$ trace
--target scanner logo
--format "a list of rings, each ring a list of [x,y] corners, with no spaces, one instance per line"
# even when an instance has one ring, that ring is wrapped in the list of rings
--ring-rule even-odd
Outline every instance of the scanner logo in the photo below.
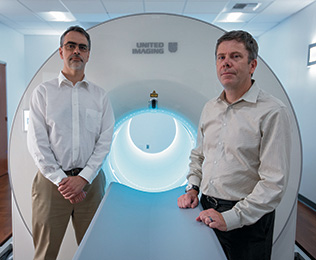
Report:
[[[135,48],[132,49],[132,54],[164,54],[166,45],[164,42],[137,42]],[[168,50],[170,53],[174,53],[177,52],[178,48],[178,42],[169,42],[168,45]]]
[[[177,51],[178,49],[178,42],[169,42],[168,44],[168,48],[169,52],[173,53]]]

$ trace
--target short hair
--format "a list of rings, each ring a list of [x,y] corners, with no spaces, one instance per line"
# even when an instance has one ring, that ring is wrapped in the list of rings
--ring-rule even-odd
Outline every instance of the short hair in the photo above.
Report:
[[[82,27],[78,26],[72,26],[70,27],[61,35],[60,40],[60,47],[63,47],[64,43],[64,39],[67,33],[71,32],[72,31],[78,32],[84,35],[86,38],[88,42],[88,48],[90,52],[91,48],[91,43],[90,36]]]
[[[223,35],[217,40],[215,55],[217,57],[217,53],[218,47],[222,42],[227,41],[235,40],[244,44],[245,47],[248,52],[248,62],[249,64],[252,60],[257,59],[258,55],[258,51],[259,49],[258,45],[256,41],[253,37],[252,35],[245,31],[239,30],[235,31],[233,31],[227,32]]]

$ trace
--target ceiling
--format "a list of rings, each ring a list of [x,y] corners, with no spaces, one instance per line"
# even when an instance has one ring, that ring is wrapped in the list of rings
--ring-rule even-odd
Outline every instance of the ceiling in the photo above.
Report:
[[[146,13],[169,13],[188,16],[208,22],[226,30],[240,29],[248,31],[257,37],[276,26],[289,17],[316,1],[316,0],[207,0],[0,0],[0,23],[1,23],[25,35],[59,35],[67,28],[72,25],[79,25],[86,29],[108,20],[122,16],[133,14]],[[70,17],[70,21],[58,21],[50,16],[52,11],[59,12]],[[236,21],[232,22],[228,21],[226,16],[230,13],[238,13],[242,14]]]

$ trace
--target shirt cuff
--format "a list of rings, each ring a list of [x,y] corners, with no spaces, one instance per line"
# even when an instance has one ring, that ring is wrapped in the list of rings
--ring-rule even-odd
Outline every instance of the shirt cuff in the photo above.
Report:
[[[192,175],[192,176],[189,177],[188,182],[189,183],[193,185],[195,185],[199,187],[200,187],[200,178],[197,177]]]
[[[63,170],[62,169],[58,169],[58,170],[52,173],[47,173],[43,174],[44,176],[45,177],[55,184],[57,186],[59,186],[59,184],[62,180],[63,179],[67,177],[67,176]]]
[[[96,176],[96,175],[95,171],[94,171],[88,167],[86,167],[80,172],[79,176],[83,178],[90,184],[91,184],[94,179]]]
[[[227,227],[227,231],[228,231],[242,227],[241,223],[240,216],[237,209],[236,208],[232,208],[232,209],[221,213],[225,221]]]

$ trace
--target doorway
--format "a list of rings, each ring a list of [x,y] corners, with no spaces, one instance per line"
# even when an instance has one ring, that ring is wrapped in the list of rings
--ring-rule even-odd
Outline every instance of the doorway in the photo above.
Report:
[[[7,174],[8,170],[8,165],[7,160],[8,162],[8,147],[7,142],[8,144],[7,121],[7,110],[6,89],[6,64],[0,63],[0,176]]]

